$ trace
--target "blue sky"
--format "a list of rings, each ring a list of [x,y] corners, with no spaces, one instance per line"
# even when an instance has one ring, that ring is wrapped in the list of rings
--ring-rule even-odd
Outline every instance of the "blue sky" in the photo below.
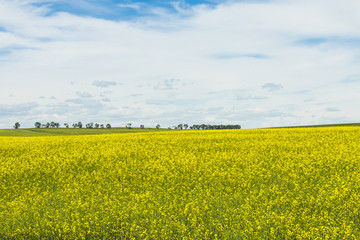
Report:
[[[158,8],[169,14],[179,14],[179,8],[187,9],[199,5],[205,5],[209,7],[213,7],[225,1],[209,0],[167,1],[163,0],[152,0],[148,1],[144,0],[140,1],[122,0],[105,0],[101,1],[95,0],[76,0],[74,1],[39,1],[34,3],[33,5],[39,7],[45,7],[49,9],[47,15],[52,15],[61,12],[65,12],[80,16],[99,18],[110,20],[133,20],[140,17],[156,16],[156,14],[148,9]]]
[[[18,120],[22,127],[33,127],[35,122],[55,121],[60,123],[87,122],[111,123],[115,126],[125,126],[129,121],[135,126],[142,124],[150,127],[159,124],[164,127],[173,126],[180,123],[195,124],[240,124],[245,128],[252,128],[294,125],[358,122],[360,118],[358,90],[360,83],[360,17],[358,13],[360,1],[350,0],[345,4],[339,0],[269,0],[263,1],[241,0],[175,1],[85,0],[70,1],[58,0],[0,0],[0,121],[0,128],[11,128]]]

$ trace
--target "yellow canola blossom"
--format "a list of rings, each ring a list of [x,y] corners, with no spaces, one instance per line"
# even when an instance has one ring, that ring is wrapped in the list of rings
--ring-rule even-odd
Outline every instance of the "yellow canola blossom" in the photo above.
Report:
[[[107,135],[48,137],[0,137],[0,239],[360,239],[360,127],[329,127],[322,128],[201,131],[180,131]]]

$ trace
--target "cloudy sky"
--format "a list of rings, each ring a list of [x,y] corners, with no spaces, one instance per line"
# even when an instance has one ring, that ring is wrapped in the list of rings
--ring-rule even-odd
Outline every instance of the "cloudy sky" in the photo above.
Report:
[[[110,123],[114,126],[123,126],[127,123],[152,127],[159,123],[163,128],[181,123],[194,124],[241,124],[243,128],[254,128],[293,125],[360,122],[360,0],[184,0],[180,1],[148,0],[0,0],[0,128],[11,128],[18,120],[22,127],[33,127],[36,121],[44,122],[53,121],[61,123],[88,122]]]

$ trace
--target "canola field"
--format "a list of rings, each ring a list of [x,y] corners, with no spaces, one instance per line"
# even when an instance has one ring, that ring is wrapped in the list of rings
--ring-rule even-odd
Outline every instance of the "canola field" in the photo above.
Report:
[[[329,127],[317,128],[206,131],[183,131],[124,134],[77,136],[14,137],[0,137],[0,239],[360,239],[360,127]]]

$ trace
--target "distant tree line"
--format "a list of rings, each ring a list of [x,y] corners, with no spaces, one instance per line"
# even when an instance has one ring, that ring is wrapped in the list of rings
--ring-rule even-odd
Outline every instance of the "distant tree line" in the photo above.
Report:
[[[177,126],[169,127],[169,129],[178,129],[183,130],[181,129],[202,130],[210,130],[231,129],[241,129],[241,125],[219,125],[201,124],[199,125],[195,124],[191,126],[187,124],[178,124]],[[59,128],[61,124],[51,121],[53,122],[48,122],[43,124],[39,122],[35,122],[35,128]],[[86,124],[85,123],[85,128],[90,128],[88,129],[96,128],[94,129],[103,128],[111,128],[111,124],[105,124],[107,125],[96,123],[91,122]],[[73,129],[74,128],[83,128],[83,126],[82,122],[77,123],[72,124]],[[20,128],[20,123],[16,122],[13,127],[16,129]],[[125,127],[129,129],[131,129],[132,124],[131,123],[127,123]],[[67,123],[62,124],[67,128],[71,126]],[[156,129],[160,129],[160,124],[156,124]],[[140,125],[140,128],[143,129],[145,128],[144,125]]]
[[[241,129],[241,125],[212,125],[206,124],[202,124],[200,125],[194,125],[190,126],[190,129],[197,130],[212,130],[229,129]]]
[[[48,122],[43,124],[39,122],[35,122],[34,126],[36,127],[34,128],[59,128],[60,126],[60,124],[52,121],[53,122]]]
[[[194,125],[190,126],[187,124],[178,124],[177,126],[169,127],[169,129],[178,129],[182,130],[183,129],[200,130],[213,130],[230,129],[241,129],[241,125],[212,125],[206,124]]]
[[[53,122],[48,122],[43,124],[39,122],[37,122],[34,124],[35,128],[58,128],[60,127],[60,123],[55,122],[51,121]],[[109,123],[105,125],[96,123],[95,124],[91,122],[85,125],[86,128],[111,128],[111,126]],[[74,128],[83,128],[83,126],[82,122],[79,122],[77,123],[72,124],[73,129]],[[16,129],[20,127],[20,124],[17,122],[14,127]],[[71,126],[67,123],[63,123],[66,128],[68,128]],[[16,125],[17,124],[19,125]]]
[[[181,130],[185,129],[198,130],[212,130],[231,129],[241,129],[241,125],[212,125],[206,124],[194,125],[190,126],[187,124],[179,124],[176,126],[168,127],[168,129],[174,129]],[[132,128],[132,124],[130,123],[128,123],[124,126],[128,129],[130,129]],[[156,129],[160,129],[160,124],[155,125]],[[140,129],[144,129],[145,127],[142,123],[140,126]]]
[[[94,124],[93,122],[89,122],[91,123],[87,123],[86,126],[85,124],[86,128],[91,128],[89,129],[96,128],[94,129],[102,128],[102,129],[106,127],[107,128],[111,128],[111,125],[109,123],[105,125],[103,124],[96,123]]]

